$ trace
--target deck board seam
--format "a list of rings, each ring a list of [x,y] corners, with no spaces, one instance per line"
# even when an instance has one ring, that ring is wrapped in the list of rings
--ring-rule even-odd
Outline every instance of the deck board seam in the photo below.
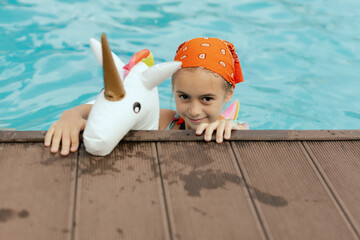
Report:
[[[75,236],[76,220],[77,202],[77,194],[79,177],[80,165],[80,152],[83,148],[83,144],[81,143],[80,142],[79,148],[77,152],[75,175],[74,194],[73,205],[72,218],[70,240],[75,240]]]
[[[332,184],[330,179],[328,177],[324,170],[310,148],[307,144],[306,141],[299,141],[300,146],[303,148],[304,153],[306,153],[306,156],[316,172],[319,177],[320,175],[320,180],[325,188],[326,188],[327,192],[330,193],[330,197],[333,201],[340,211],[340,214],[344,217],[345,221],[358,239],[360,239],[360,234],[354,221],[345,204],[342,200],[340,196],[337,192],[335,188]]]
[[[169,208],[166,197],[165,189],[161,167],[158,147],[158,143],[156,142],[155,141],[156,159],[157,163],[159,172],[160,179],[162,191],[163,198],[165,209],[166,217],[168,228],[168,235],[170,240],[173,240],[173,234],[172,229],[169,212]]]
[[[230,146],[232,154],[237,164],[238,168],[240,172],[249,196],[251,200],[252,206],[254,210],[259,222],[265,238],[267,240],[271,239],[266,229],[265,222],[262,218],[262,215],[260,214],[260,210],[259,210],[251,193],[248,182],[250,181],[246,180],[247,177],[241,167],[240,161],[237,156],[236,152],[234,148],[235,142],[231,142]]]

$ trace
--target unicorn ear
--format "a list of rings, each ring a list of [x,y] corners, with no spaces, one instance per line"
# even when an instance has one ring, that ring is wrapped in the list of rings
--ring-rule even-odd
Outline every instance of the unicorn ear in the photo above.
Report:
[[[102,52],[101,43],[100,42],[93,38],[90,38],[90,45],[93,52],[98,62],[102,67],[103,64],[102,56]],[[120,59],[117,55],[112,52],[111,53],[113,58],[116,66],[118,70],[122,69],[123,65],[124,67],[125,65]]]
[[[147,89],[151,90],[152,89],[162,83],[176,71],[180,68],[182,63],[178,61],[174,61],[172,62],[168,62],[155,65],[149,68],[143,72],[143,82]]]

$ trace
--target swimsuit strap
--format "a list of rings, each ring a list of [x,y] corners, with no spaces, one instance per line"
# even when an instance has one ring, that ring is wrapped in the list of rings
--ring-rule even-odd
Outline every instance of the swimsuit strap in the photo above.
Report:
[[[175,124],[176,123],[178,125],[180,125],[180,129],[183,130],[185,129],[185,124],[184,120],[180,117],[178,113],[176,112],[173,119],[170,123],[168,127],[167,126],[166,130],[171,130]]]

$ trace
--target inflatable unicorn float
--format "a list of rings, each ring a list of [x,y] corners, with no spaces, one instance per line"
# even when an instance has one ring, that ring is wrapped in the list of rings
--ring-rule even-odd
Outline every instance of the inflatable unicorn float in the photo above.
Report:
[[[109,154],[130,130],[158,130],[160,106],[157,86],[163,82],[181,67],[181,62],[176,61],[163,63],[154,65],[154,61],[153,56],[148,49],[141,50],[132,56],[128,64],[124,64],[117,55],[111,52],[106,36],[102,34],[101,39],[101,43],[91,37],[90,41],[90,45],[99,64],[103,66],[104,88],[97,97],[89,115],[85,130],[83,134],[84,144],[87,152],[93,155],[104,156]],[[222,114],[219,118],[232,119],[236,119],[238,114],[239,106],[239,102],[235,100]]]
[[[98,95],[90,113],[83,136],[86,151],[94,155],[104,156],[110,153],[124,136],[131,130],[157,130],[159,122],[159,100],[157,86],[165,80],[181,67],[181,62],[170,62],[154,65],[153,57],[149,50],[145,49],[138,52],[130,59],[129,63],[125,65],[118,56],[111,52],[105,34],[102,34],[101,41],[101,45],[96,39],[90,39],[90,44],[93,51],[99,64],[103,66],[104,86],[104,90]]]

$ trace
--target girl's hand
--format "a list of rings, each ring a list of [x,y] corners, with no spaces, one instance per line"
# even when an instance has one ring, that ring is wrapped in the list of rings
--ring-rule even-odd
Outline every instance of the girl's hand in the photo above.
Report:
[[[201,135],[205,129],[204,140],[207,141],[211,141],[212,135],[215,130],[216,130],[216,142],[218,143],[222,143],[224,138],[227,140],[230,139],[232,130],[247,130],[249,129],[239,124],[236,124],[233,120],[223,119],[222,120],[218,120],[214,122],[210,123],[203,123],[198,126],[196,130],[196,135]]]
[[[48,147],[51,146],[50,152],[54,153],[58,152],[59,148],[60,142],[62,143],[61,155],[66,157],[69,153],[69,148],[71,152],[76,152],[79,146],[79,135],[80,131],[84,130],[87,121],[83,118],[79,112],[72,110],[67,110],[61,115],[60,119],[51,126],[47,132],[44,141],[44,145]]]

